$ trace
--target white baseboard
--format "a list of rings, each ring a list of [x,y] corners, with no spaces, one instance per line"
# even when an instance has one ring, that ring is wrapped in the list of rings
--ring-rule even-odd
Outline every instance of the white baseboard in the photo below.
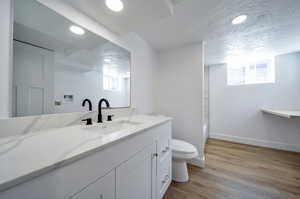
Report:
[[[202,168],[206,167],[205,166],[205,156],[199,156],[193,159],[188,161],[189,164]]]
[[[300,145],[294,145],[283,143],[270,141],[253,139],[251,138],[241,137],[225,135],[223,134],[209,133],[209,138],[213,138],[222,140],[235,142],[245,144],[263,147],[288,151],[295,152],[300,152]]]

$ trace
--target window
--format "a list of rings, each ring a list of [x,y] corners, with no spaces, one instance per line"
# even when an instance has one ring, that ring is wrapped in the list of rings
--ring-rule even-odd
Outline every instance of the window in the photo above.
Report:
[[[273,59],[268,59],[268,60],[252,62],[248,63],[228,63],[227,68],[227,84],[230,85],[241,85],[254,84],[271,83],[275,83],[275,74],[274,63]]]
[[[103,78],[103,88],[104,90],[108,90],[112,91],[119,90],[119,79],[120,78],[107,75],[104,75]]]
[[[103,88],[104,90],[113,91],[119,91],[120,89],[120,77],[118,71],[114,68],[104,67],[103,72]]]

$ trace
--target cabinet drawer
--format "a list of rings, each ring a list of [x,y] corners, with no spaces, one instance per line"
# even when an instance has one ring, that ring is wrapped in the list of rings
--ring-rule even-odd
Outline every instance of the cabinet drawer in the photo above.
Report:
[[[167,137],[163,137],[162,139],[158,141],[158,154],[160,158],[163,158],[169,151],[170,153],[171,148],[170,150],[170,139]]]
[[[157,184],[160,198],[162,198],[162,197],[166,191],[171,182],[172,177],[171,174],[171,166],[172,156],[171,151],[169,151],[163,156],[164,157],[159,159],[158,172],[158,180]]]
[[[71,198],[72,199],[115,199],[115,170],[105,176],[101,178],[92,184],[88,186],[88,187]]]
[[[161,157],[162,157],[170,151],[171,133],[171,129],[170,124],[166,124],[160,127],[161,134],[158,140],[157,147],[157,152],[160,158]]]

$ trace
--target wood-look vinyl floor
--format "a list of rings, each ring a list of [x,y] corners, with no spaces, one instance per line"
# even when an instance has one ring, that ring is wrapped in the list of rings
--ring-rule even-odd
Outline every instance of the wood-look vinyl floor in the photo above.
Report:
[[[164,199],[300,199],[300,153],[296,153],[270,149],[229,142],[213,139],[209,139],[206,148],[206,167],[203,169],[192,166],[189,166],[190,181],[186,183],[177,183],[173,182],[165,195]]]

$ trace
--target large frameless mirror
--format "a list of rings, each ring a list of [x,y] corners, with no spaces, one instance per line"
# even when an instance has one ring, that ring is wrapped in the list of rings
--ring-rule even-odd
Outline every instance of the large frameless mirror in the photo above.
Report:
[[[13,63],[13,99],[12,108],[14,117],[46,114],[59,113],[76,112],[86,110],[82,105],[82,101],[87,98],[91,100],[95,109],[98,104],[99,99],[106,98],[110,103],[111,107],[115,108],[126,107],[130,107],[130,52],[127,50],[75,24],[69,20],[34,0],[14,0],[14,7]]]

